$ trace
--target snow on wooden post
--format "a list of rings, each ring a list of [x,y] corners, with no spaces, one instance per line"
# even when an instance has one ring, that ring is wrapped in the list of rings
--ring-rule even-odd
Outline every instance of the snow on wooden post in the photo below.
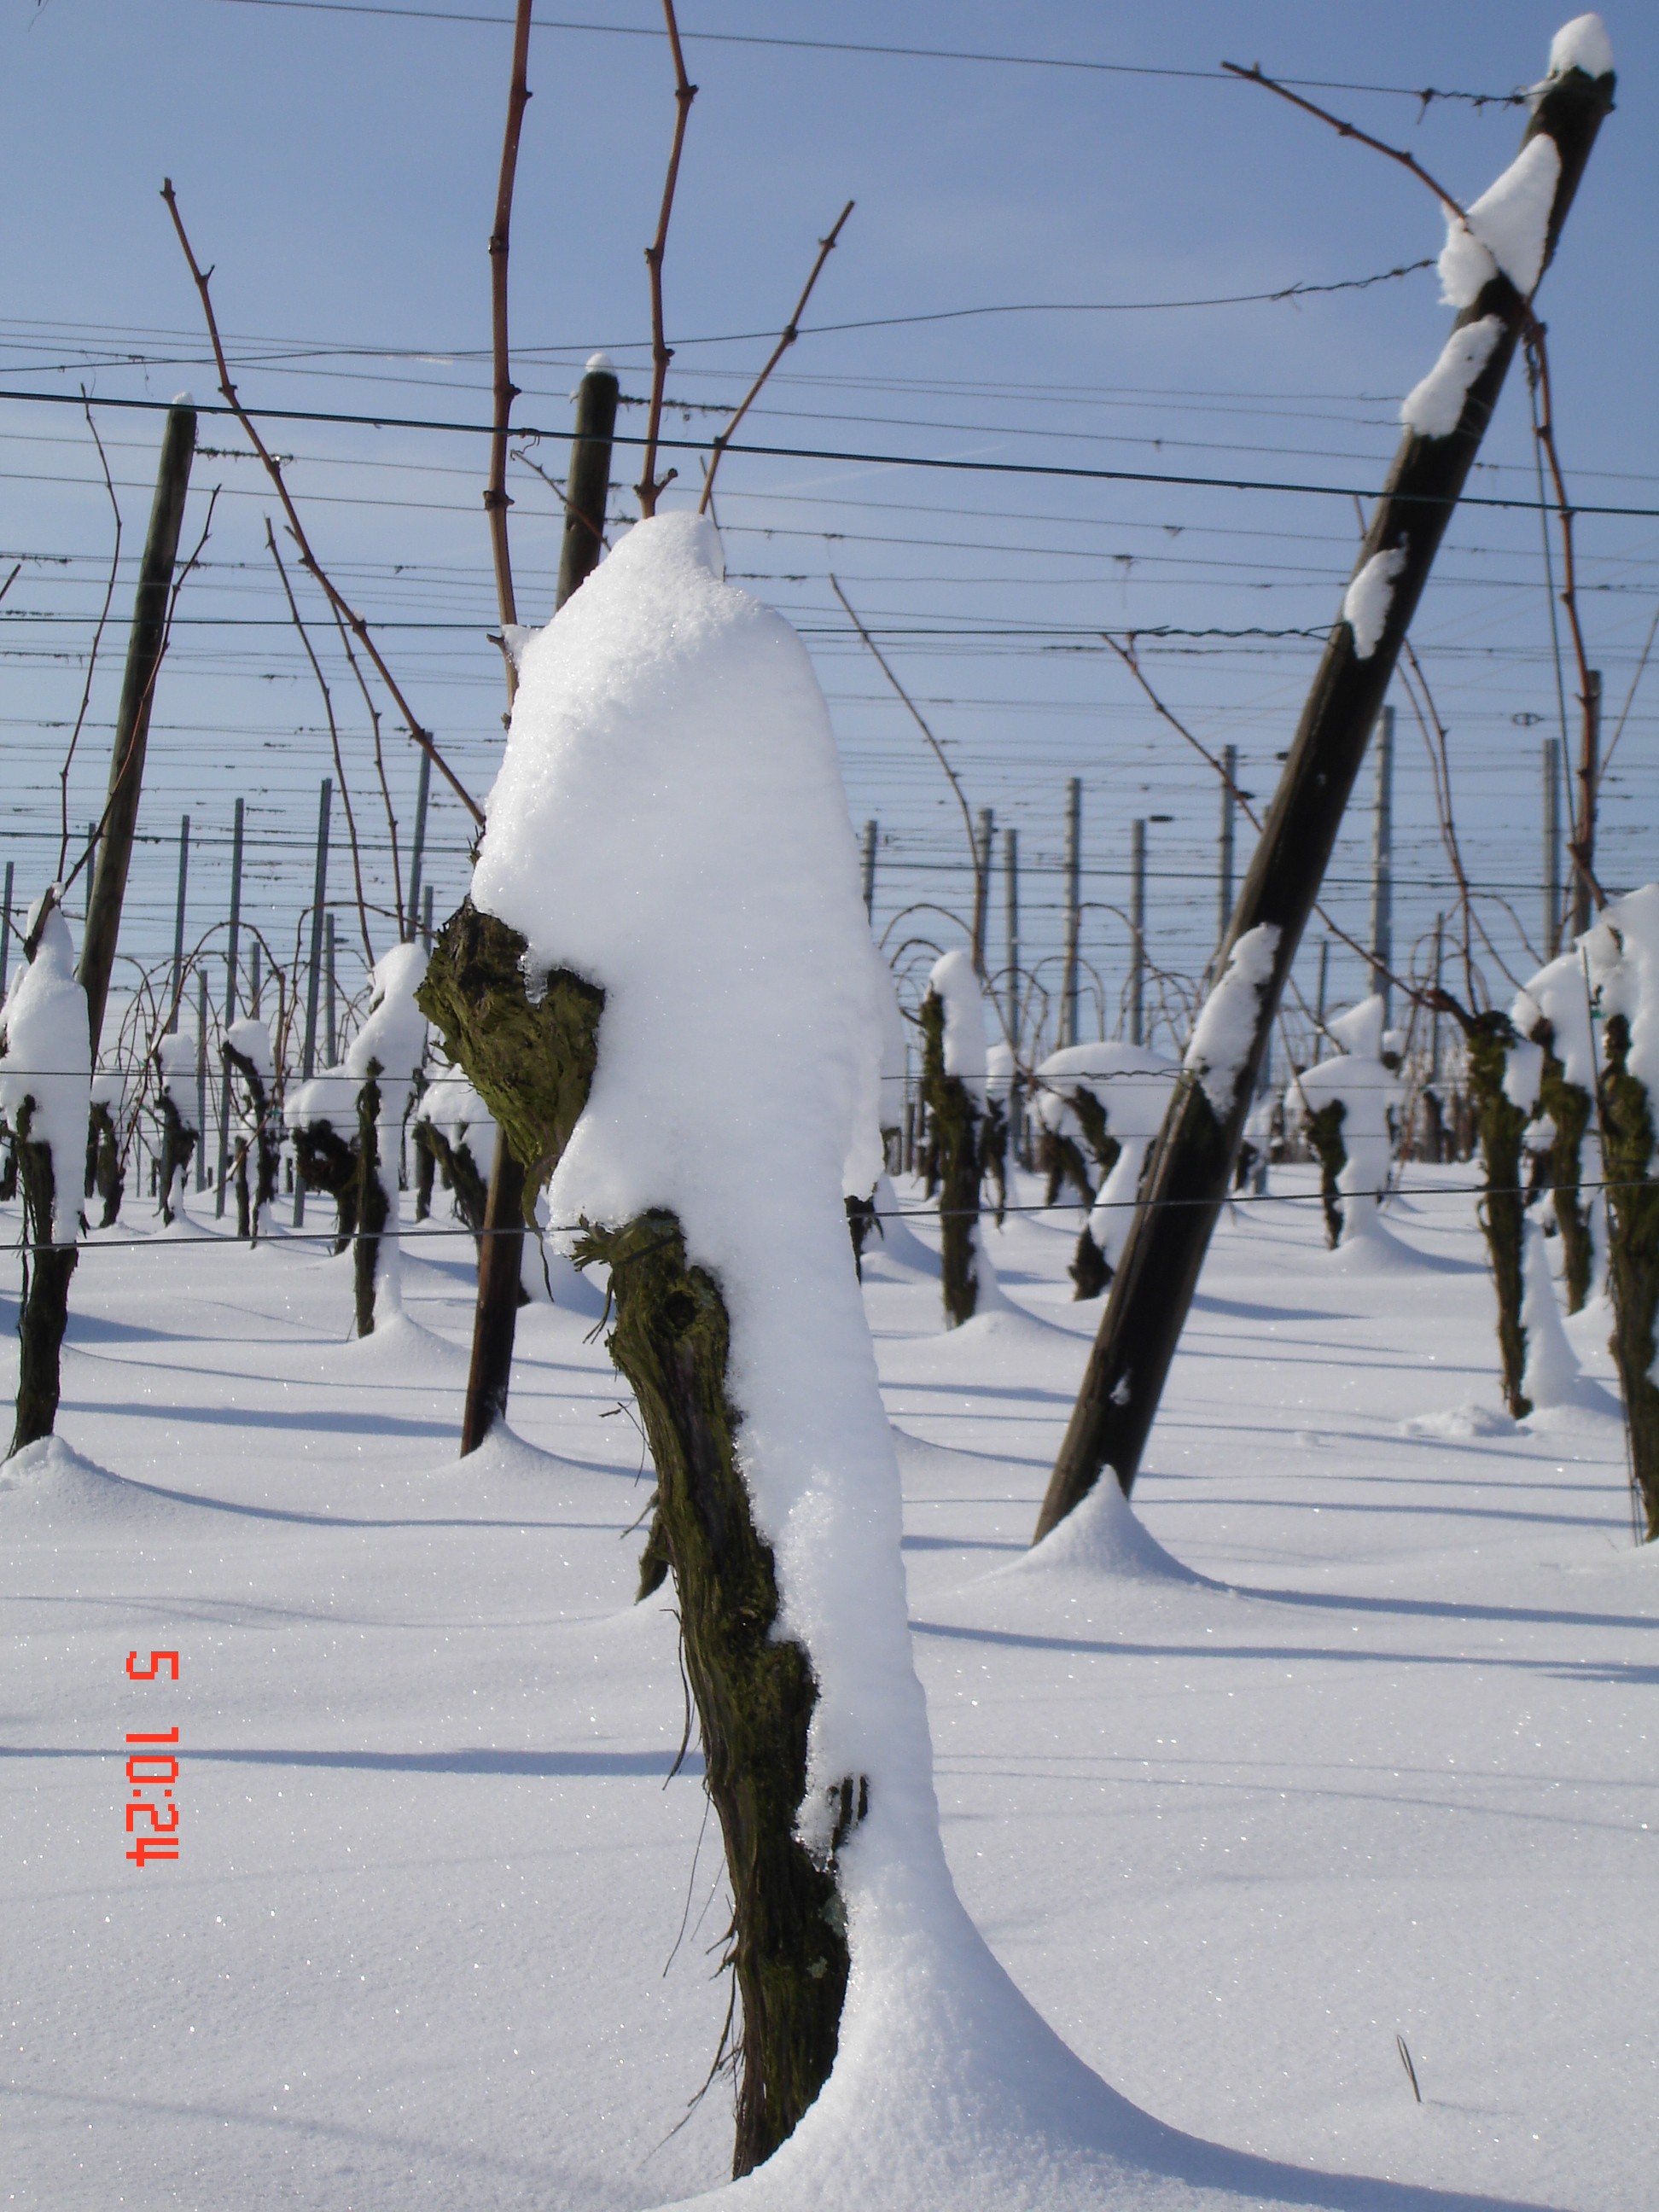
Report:
[[[167,615],[195,443],[197,417],[194,407],[181,399],[168,409],[149,528],[140,565],[126,663],[116,718],[103,836],[91,882],[79,970],[87,999],[92,1048],[95,1059],[113,963],[141,795],[149,722],[166,630]]]
[[[525,1222],[525,1168],[514,1155],[503,1126],[498,1127],[481,1245],[472,1350],[460,1441],[462,1457],[475,1450],[505,1413],[509,1393],[517,1310],[522,1299],[521,1268]],[[614,425],[620,386],[606,356],[591,357],[578,391],[576,416],[555,611],[556,616],[598,566],[604,545]]]
[[[1588,76],[1569,40],[1535,96],[1520,157],[1462,221],[1452,217],[1441,268],[1447,292],[1462,311],[1438,361],[1401,408],[1407,427],[1316,675],[1229,930],[1230,967],[1215,989],[1239,1020],[1236,1058],[1180,1087],[1164,1124],[1143,1206],[1118,1272],[1036,1527],[1039,1540],[1079,1504],[1109,1466],[1127,1493],[1133,1484],[1225,1194],[1269,1031],[1401,645],[1528,317],[1530,297],[1551,256],[1614,89],[1613,72]],[[1230,983],[1231,961],[1261,931],[1272,933],[1272,957],[1248,1005]]]

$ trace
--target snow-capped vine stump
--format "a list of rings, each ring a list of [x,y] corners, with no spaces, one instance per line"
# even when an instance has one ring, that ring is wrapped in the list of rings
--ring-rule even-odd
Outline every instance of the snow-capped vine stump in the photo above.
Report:
[[[337,1212],[333,1251],[337,1257],[344,1251],[356,1232],[359,1200],[359,1170],[356,1146],[342,1138],[328,1121],[292,1124],[291,1132],[297,1164],[308,1188],[322,1192],[333,1199]]]
[[[1477,1210],[1486,1243],[1498,1304],[1498,1328],[1504,1395],[1507,1410],[1518,1420],[1533,1410],[1522,1385],[1528,1353],[1523,1321],[1525,1200],[1522,1187],[1522,1138],[1532,1103],[1517,1104],[1510,1095],[1510,1060],[1519,1042],[1507,1017],[1495,1009],[1471,1016],[1455,1010],[1463,1030],[1470,1098],[1482,1163],[1482,1192]]]
[[[122,1173],[119,1139],[110,1103],[105,1099],[94,1099],[90,1109],[84,1194],[88,1200],[96,1195],[101,1202],[100,1227],[108,1228],[117,1220],[125,1191],[125,1179]]]
[[[1347,1112],[1345,1101],[1334,1097],[1305,1115],[1304,1132],[1319,1162],[1321,1171],[1321,1194],[1325,1219],[1328,1247],[1334,1249],[1340,1244],[1344,1226],[1339,1182],[1348,1158],[1342,1132]]]
[[[15,1425],[9,1455],[53,1434],[61,1389],[61,1350],[67,1328],[69,1292],[78,1255],[76,1244],[53,1242],[57,1192],[52,1146],[31,1139],[33,1109],[27,1105],[18,1116],[15,1141],[24,1203],[25,1262],[23,1294],[18,1327],[20,1351]]]
[[[730,1322],[718,1282],[688,1261],[680,1224],[671,1212],[650,1212],[616,1228],[590,1228],[575,1257],[608,1264],[614,1316],[607,1345],[637,1399],[657,1474],[657,1504],[641,1567],[642,1595],[673,1574],[687,1669],[699,1719],[709,1793],[720,1822],[734,1905],[730,1956],[741,2004],[734,2174],[749,2172],[788,2136],[830,2074],[849,1967],[832,1861],[820,1865],[796,1836],[796,1817],[805,1790],[808,1733],[817,1692],[801,1645],[773,1633],[780,1605],[772,1553],[757,1532],[736,1449],[740,1421],[726,1391]],[[601,1048],[604,994],[568,970],[556,970],[526,990],[525,938],[466,901],[436,939],[419,1002],[496,1120],[534,1194],[558,1164],[587,1099]],[[836,1824],[836,1841],[854,1816],[849,1782],[846,1820]]]
[[[1542,1046],[1544,1056],[1538,1111],[1553,1121],[1555,1135],[1543,1158],[1562,1246],[1563,1282],[1567,1312],[1578,1313],[1588,1301],[1594,1268],[1594,1252],[1589,1215],[1583,1192],[1583,1148],[1595,1106],[1589,1091],[1567,1078],[1563,1062],[1553,1048],[1553,1032],[1547,1020],[1534,1030],[1531,1041]]]
[[[62,1346],[67,1327],[69,1289],[76,1262],[80,1218],[78,1190],[90,1113],[91,1068],[85,997],[75,975],[75,950],[53,888],[31,911],[23,941],[27,969],[13,984],[0,1020],[0,1117],[11,1139],[23,1196],[23,1287],[18,1321],[19,1374],[11,1454],[52,1434],[60,1398]]]
[[[978,1302],[977,1234],[981,1193],[979,1110],[966,1081],[946,1070],[945,1043],[946,1006],[945,998],[931,988],[920,1008],[923,1045],[921,1085],[928,1114],[930,1164],[939,1193],[941,1229],[942,1289],[946,1315],[953,1326],[973,1318]]]
[[[1659,1183],[1653,1179],[1656,1138],[1652,1102],[1646,1087],[1631,1068],[1631,1024],[1624,1012],[1615,1012],[1604,1023],[1600,1110],[1607,1189],[1608,1273],[1616,1322],[1611,1345],[1620,1371],[1630,1440],[1632,1477],[1641,1501],[1647,1540],[1659,1540],[1659,1390],[1653,1376],[1659,1335]]]
[[[356,1152],[356,1182],[354,1267],[355,1318],[359,1338],[372,1335],[375,1324],[375,1295],[384,1236],[390,1214],[390,1203],[382,1171],[378,1127],[381,1107],[379,1062],[371,1060],[368,1074],[358,1094],[358,1131]]]
[[[265,1072],[255,1050],[242,1050],[232,1038],[222,1042],[222,1054],[226,1074],[244,1093],[243,1114],[249,1132],[238,1146],[234,1170],[237,1209],[237,1237],[241,1241],[257,1241],[264,1208],[275,1201],[277,1194],[281,1139],[273,1123]],[[253,1188],[250,1194],[248,1168],[250,1154],[254,1159]]]
[[[182,1194],[198,1139],[198,1133],[184,1121],[168,1090],[163,1086],[158,1100],[158,1112],[162,1131],[159,1158],[160,1210],[164,1224],[172,1225],[175,1219],[174,1195]]]

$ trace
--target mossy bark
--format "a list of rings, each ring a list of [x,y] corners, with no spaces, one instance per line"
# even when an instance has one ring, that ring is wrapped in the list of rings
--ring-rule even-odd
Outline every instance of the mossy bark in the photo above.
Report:
[[[999,1229],[1005,1224],[1007,1200],[1007,1161],[1009,1137],[1007,1117],[999,1099],[990,1098],[980,1123],[978,1163],[981,1189],[988,1182],[995,1187],[994,1218]]]
[[[977,1237],[981,1195],[979,1112],[973,1097],[961,1079],[945,1073],[944,1056],[945,1003],[931,990],[923,1000],[920,1016],[923,1042],[922,1088],[928,1111],[930,1162],[939,1194],[943,1297],[948,1321],[955,1327],[972,1318],[978,1306]]]
[[[1346,1118],[1346,1104],[1341,1099],[1332,1100],[1307,1117],[1305,1124],[1309,1142],[1321,1165],[1321,1194],[1325,1218],[1328,1247],[1334,1249],[1340,1243],[1344,1221],[1338,1178],[1348,1161],[1341,1129]]]
[[[1652,1103],[1644,1085],[1628,1068],[1630,1035],[1626,1016],[1615,1013],[1605,1024],[1603,1065],[1600,1079],[1600,1110],[1607,1190],[1608,1280],[1616,1322],[1610,1346],[1619,1368],[1630,1441],[1632,1477],[1644,1518],[1645,1540],[1659,1539],[1659,1390],[1652,1377],[1659,1308],[1659,1182],[1654,1178],[1656,1135]]]
[[[1538,1105],[1539,1115],[1548,1115],[1554,1125],[1556,1136],[1542,1159],[1548,1182],[1553,1187],[1553,1203],[1562,1243],[1564,1285],[1567,1311],[1580,1312],[1589,1297],[1593,1267],[1593,1250],[1589,1217],[1582,1190],[1583,1145],[1595,1103],[1588,1090],[1566,1079],[1564,1066],[1553,1050],[1553,1026],[1544,1019],[1532,1030],[1532,1041],[1543,1048],[1545,1056]]]
[[[494,917],[477,911],[468,898],[439,934],[416,1002],[442,1034],[448,1055],[461,1065],[498,1123],[526,1176],[525,1217],[560,1158],[587,1096],[595,1066],[602,993],[569,970],[558,969],[536,981],[540,994],[532,998],[524,964],[527,950],[524,938]]]
[[[415,1191],[415,1220],[417,1224],[425,1221],[430,1215],[434,1192],[437,1178],[437,1158],[433,1139],[436,1133],[429,1123],[418,1120],[412,1124],[411,1135],[416,1163]]]
[[[773,1636],[779,1601],[772,1553],[756,1531],[737,1454],[739,1419],[726,1391],[730,1328],[719,1285],[705,1270],[689,1264],[679,1224],[672,1214],[651,1213],[616,1231],[591,1234],[577,1257],[607,1262],[617,1312],[609,1346],[635,1393],[659,1478],[653,1544],[670,1564],[678,1599],[687,1672],[698,1710],[708,1788],[721,1823],[734,1904],[730,1954],[742,2006],[733,2174],[747,2172],[786,2140],[827,2080],[835,2056],[849,1961],[833,1863],[819,1865],[795,1836],[795,1820],[805,1789],[808,1730],[817,1693],[808,1656],[799,1644]],[[842,1825],[851,1825],[852,1790],[845,1786]]]
[[[175,1182],[187,1175],[198,1140],[198,1133],[185,1125],[170,1096],[163,1091],[158,1105],[163,1133],[160,1156],[160,1206],[163,1223],[171,1226],[175,1218],[172,1201]]]
[[[1525,1203],[1522,1188],[1522,1134],[1529,1115],[1505,1097],[1504,1084],[1509,1051],[1517,1040],[1507,1017],[1493,1010],[1468,1018],[1464,1030],[1470,1101],[1481,1153],[1484,1188],[1478,1211],[1487,1245],[1498,1304],[1498,1326],[1503,1389],[1507,1410],[1518,1420],[1533,1410],[1523,1388],[1527,1342],[1522,1319]]]
[[[577,1259],[609,1264],[614,1318],[608,1346],[635,1394],[657,1473],[658,1498],[641,1572],[642,1590],[673,1574],[689,1681],[697,1711],[710,1796],[720,1821],[734,1904],[729,1954],[741,2006],[733,2174],[748,2172],[786,2139],[820,2090],[834,2061],[848,1963],[834,1860],[819,1865],[796,1837],[816,1686],[804,1649],[773,1634],[780,1604],[773,1556],[756,1529],[738,1455],[739,1417],[728,1395],[729,1319],[718,1282],[689,1259],[678,1219],[656,1212],[618,1227],[591,1230]],[[598,1054],[604,994],[568,970],[527,979],[523,939],[467,904],[441,933],[418,1001],[496,1117],[535,1192],[560,1158],[588,1095]],[[862,1786],[848,1780],[837,1792],[836,1842],[862,1810]]]
[[[29,1140],[34,1102],[27,1098],[20,1114],[14,1139],[24,1200],[25,1259],[23,1294],[19,1313],[20,1361],[14,1430],[8,1456],[53,1433],[61,1391],[61,1353],[67,1327],[70,1284],[79,1255],[76,1244],[58,1245],[52,1243],[55,1182],[52,1152],[47,1144]]]

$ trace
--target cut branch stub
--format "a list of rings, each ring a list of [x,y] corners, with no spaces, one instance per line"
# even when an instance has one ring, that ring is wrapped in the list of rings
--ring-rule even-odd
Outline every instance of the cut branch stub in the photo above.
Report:
[[[538,998],[530,997],[525,970],[527,942],[517,931],[474,907],[469,896],[438,935],[416,1002],[442,1035],[447,1054],[460,1064],[489,1109],[526,1176],[526,1213],[561,1158],[586,1099],[595,1066],[604,992],[567,969],[549,973]]]

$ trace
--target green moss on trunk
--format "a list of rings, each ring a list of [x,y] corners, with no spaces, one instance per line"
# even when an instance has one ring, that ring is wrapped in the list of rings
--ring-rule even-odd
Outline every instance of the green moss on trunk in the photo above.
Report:
[[[1588,1211],[1582,1194],[1582,1153],[1594,1103],[1589,1091],[1566,1079],[1563,1063],[1555,1054],[1553,1026],[1546,1018],[1533,1030],[1532,1041],[1542,1046],[1545,1056],[1538,1104],[1538,1113],[1550,1116],[1557,1134],[1543,1159],[1562,1243],[1564,1285],[1569,1313],[1580,1312],[1588,1299],[1594,1258]]]
[[[833,1867],[817,1865],[793,1833],[805,1787],[808,1729],[817,1693],[806,1654],[797,1643],[773,1637],[779,1601],[772,1553],[756,1531],[736,1450],[739,1419],[726,1392],[730,1329],[720,1290],[707,1271],[690,1265],[675,1217],[653,1212],[612,1232],[592,1232],[576,1256],[608,1264],[617,1313],[609,1348],[635,1394],[659,1479],[653,1541],[671,1564],[679,1602],[686,1665],[700,1719],[708,1788],[720,1820],[735,1908],[730,1951],[742,2004],[734,2173],[748,2172],[787,2138],[818,2093],[834,2062],[848,1963]]]
[[[928,1111],[930,1161],[939,1189],[941,1225],[942,1289],[947,1320],[955,1327],[972,1318],[977,1308],[977,1235],[981,1196],[978,1109],[963,1082],[945,1072],[944,1055],[945,1006],[938,994],[929,991],[920,1009],[923,1043],[922,1091]]]
[[[1509,1051],[1517,1040],[1507,1017],[1494,1010],[1468,1018],[1464,1028],[1470,1099],[1482,1157],[1484,1189],[1478,1210],[1488,1249],[1498,1304],[1498,1326],[1504,1394],[1507,1409],[1515,1419],[1523,1419],[1533,1408],[1522,1388],[1526,1360],[1526,1337],[1522,1322],[1524,1208],[1522,1138],[1528,1116],[1505,1097],[1504,1085]]]
[[[689,1260],[678,1220],[656,1212],[621,1226],[591,1229],[577,1259],[609,1264],[614,1318],[608,1346],[634,1389],[656,1468],[658,1493],[641,1573],[643,1592],[673,1573],[686,1663],[734,1900],[729,1955],[741,2009],[733,2173],[747,2172],[786,2139],[820,2090],[834,2061],[848,1964],[834,1863],[817,1865],[794,1834],[805,1785],[807,1736],[817,1692],[807,1656],[798,1644],[773,1636],[779,1601],[772,1553],[757,1534],[737,1454],[738,1417],[726,1392],[730,1324],[718,1283]],[[556,971],[532,1000],[524,968],[525,940],[467,903],[441,933],[418,999],[526,1165],[530,1195],[557,1164],[586,1102],[598,1057],[604,994],[568,971]],[[838,1837],[863,1808],[851,1779],[841,1785]]]
[[[416,1002],[441,1031],[449,1057],[460,1064],[491,1111],[526,1176],[526,1218],[564,1149],[588,1094],[596,1063],[602,992],[570,971],[559,969],[533,980],[526,975],[526,940],[502,922],[474,908],[469,897],[440,933]]]
[[[1659,1539],[1659,1391],[1652,1378],[1659,1301],[1659,1182],[1653,1178],[1655,1134],[1652,1103],[1643,1084],[1629,1070],[1630,1026],[1624,1014],[1615,1014],[1606,1022],[1600,1088],[1601,1119],[1607,1188],[1608,1278],[1616,1321],[1610,1346],[1619,1367],[1630,1439],[1632,1478],[1643,1512],[1646,1540]]]

